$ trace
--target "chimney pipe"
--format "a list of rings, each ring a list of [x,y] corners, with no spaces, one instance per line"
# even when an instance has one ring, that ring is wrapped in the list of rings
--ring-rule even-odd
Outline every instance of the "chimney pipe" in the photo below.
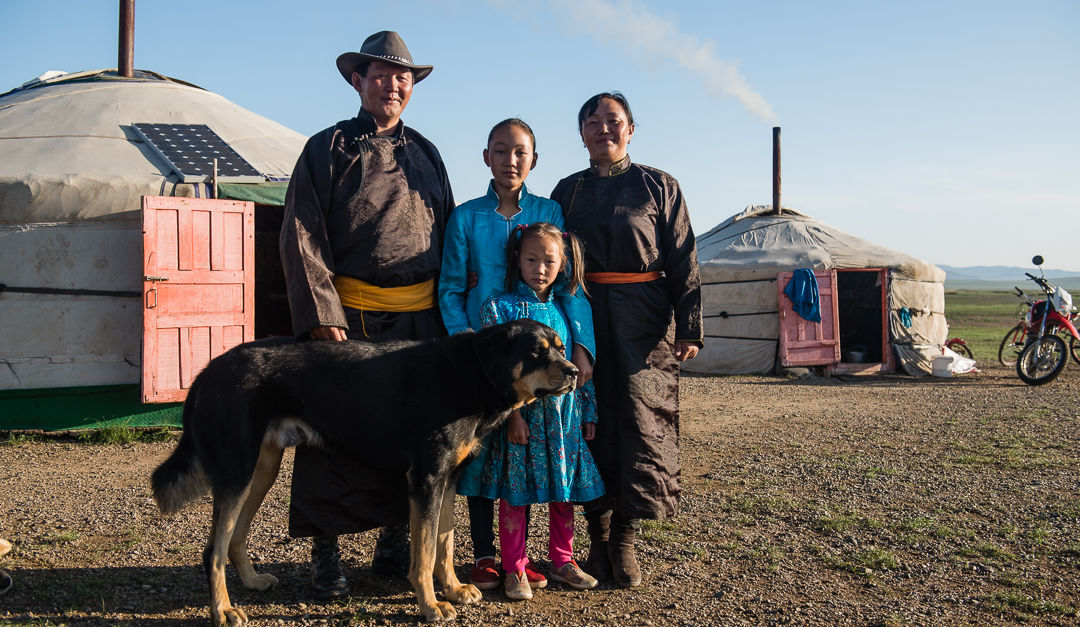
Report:
[[[780,127],[773,127],[773,211],[774,215],[780,215],[782,211],[780,198],[781,186],[781,170],[780,165],[781,161],[780,154]]]
[[[133,78],[134,21],[134,0],[119,0],[119,35],[118,58],[118,76]]]

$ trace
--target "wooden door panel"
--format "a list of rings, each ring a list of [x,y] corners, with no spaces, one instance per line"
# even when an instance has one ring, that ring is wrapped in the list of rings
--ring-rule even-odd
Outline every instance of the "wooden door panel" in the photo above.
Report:
[[[778,273],[778,306],[780,326],[779,341],[780,364],[787,367],[826,365],[840,362],[839,327],[835,270],[814,272],[818,287],[821,322],[808,321],[794,312],[790,298],[783,291],[793,276],[793,272]]]
[[[254,339],[254,204],[248,202],[167,197],[143,197],[144,310],[142,402],[166,402],[183,400],[194,378],[210,360],[237,344]]]

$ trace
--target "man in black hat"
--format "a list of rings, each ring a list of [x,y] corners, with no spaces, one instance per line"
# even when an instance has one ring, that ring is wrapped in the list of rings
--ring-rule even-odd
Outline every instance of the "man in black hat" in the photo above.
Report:
[[[416,65],[398,33],[384,30],[367,38],[359,52],[346,52],[336,59],[339,71],[361,97],[361,109],[355,118],[344,120],[310,138],[298,160],[289,184],[279,242],[295,336],[319,340],[422,340],[446,335],[436,304],[436,289],[445,224],[454,204],[445,166],[434,145],[400,120],[416,84],[430,74],[432,66]],[[372,568],[376,573],[406,578],[409,566],[408,511],[404,466],[394,473],[375,469],[337,451],[331,441],[322,449],[303,446],[296,449],[290,508],[290,535],[314,538],[312,553],[312,584],[316,598],[332,598],[348,593],[336,536],[380,527]],[[376,399],[357,398],[358,410]]]

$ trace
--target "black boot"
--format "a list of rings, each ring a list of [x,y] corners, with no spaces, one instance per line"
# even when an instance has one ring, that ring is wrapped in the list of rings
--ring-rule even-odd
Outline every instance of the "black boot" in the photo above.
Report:
[[[596,509],[585,512],[585,516],[590,542],[590,549],[588,557],[582,566],[585,571],[600,581],[610,580],[612,576],[612,569],[609,554],[609,536],[612,511],[608,510]]]
[[[622,587],[635,587],[640,586],[642,581],[640,569],[636,559],[634,544],[637,529],[640,523],[639,519],[623,519],[616,516],[612,518],[610,526],[609,555],[611,562],[612,574],[616,584]]]
[[[341,563],[337,536],[318,536],[313,538],[312,557],[312,588],[315,598],[322,600],[330,599],[345,595],[349,592],[346,578]]]
[[[382,576],[407,581],[411,561],[410,550],[409,524],[381,527],[376,542],[372,566],[373,573]]]

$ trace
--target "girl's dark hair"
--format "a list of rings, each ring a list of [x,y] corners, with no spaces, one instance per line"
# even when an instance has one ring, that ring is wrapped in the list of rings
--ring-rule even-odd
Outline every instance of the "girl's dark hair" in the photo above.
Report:
[[[623,109],[630,125],[634,125],[633,115],[627,99],[620,91],[600,93],[590,98],[584,103],[579,111],[578,118],[579,131],[584,125],[586,119],[595,113],[602,99],[611,99],[620,105]]]
[[[573,295],[580,286],[586,295],[588,293],[584,285],[584,248],[579,238],[573,234],[564,232],[558,227],[550,223],[542,222],[525,225],[520,225],[514,228],[510,236],[508,245],[507,270],[505,287],[507,292],[512,293],[516,291],[516,284],[521,278],[519,259],[523,241],[531,237],[545,238],[560,243],[562,252],[560,275],[568,281],[569,294]]]
[[[489,146],[496,131],[505,127],[516,126],[528,134],[532,142],[533,152],[536,153],[536,141],[534,132],[528,124],[519,118],[509,118],[499,122],[490,130],[487,142]]]

